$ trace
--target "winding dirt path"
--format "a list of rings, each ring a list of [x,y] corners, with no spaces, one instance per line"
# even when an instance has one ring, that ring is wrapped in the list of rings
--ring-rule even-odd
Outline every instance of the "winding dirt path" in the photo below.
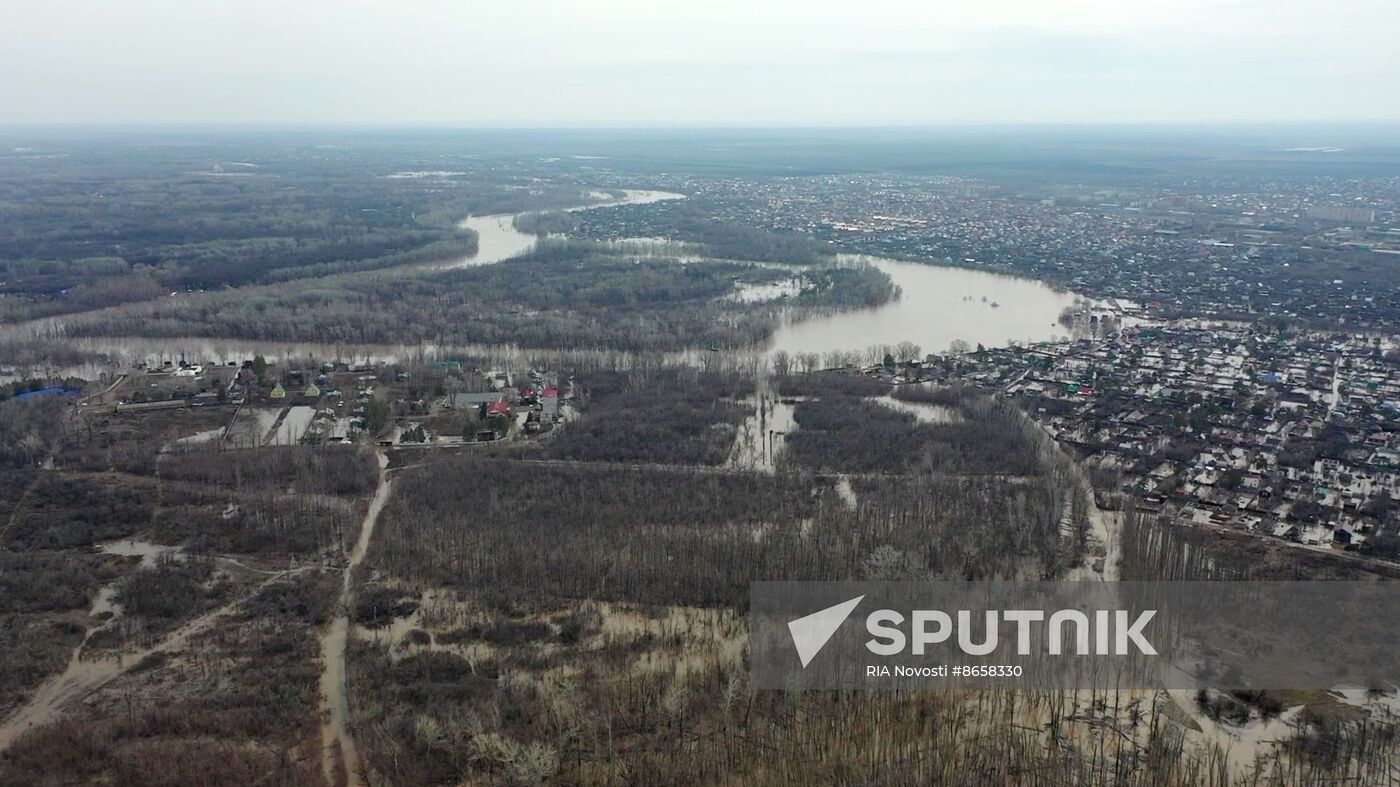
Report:
[[[298,571],[282,571],[274,574],[256,586],[254,590],[224,605],[199,616],[173,631],[163,640],[147,649],[121,654],[114,658],[87,660],[81,657],[86,640],[75,649],[65,671],[41,684],[29,701],[0,725],[0,752],[7,750],[19,736],[31,729],[56,721],[70,704],[88,696],[120,676],[150,655],[175,650],[183,646],[194,636],[210,629],[216,622],[236,609],[272,583]]]
[[[359,757],[350,733],[346,673],[346,651],[349,629],[349,617],[354,595],[353,572],[366,556],[377,522],[391,491],[387,457],[383,452],[378,452],[379,474],[377,487],[344,570],[336,617],[322,636],[321,647],[323,669],[320,682],[321,705],[324,718],[322,729],[323,772],[329,785],[357,787],[365,784]]]

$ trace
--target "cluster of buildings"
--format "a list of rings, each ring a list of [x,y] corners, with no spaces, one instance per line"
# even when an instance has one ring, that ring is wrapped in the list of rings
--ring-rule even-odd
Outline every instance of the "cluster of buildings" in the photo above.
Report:
[[[750,179],[712,179],[676,184],[718,220],[806,236],[850,251],[921,260],[1031,276],[1099,298],[1127,298],[1144,304],[1162,318],[1196,317],[1253,320],[1318,329],[1400,330],[1400,178],[1199,178],[1120,187],[1026,184],[1007,186],[966,178],[882,174]],[[597,211],[585,218],[590,235],[608,237],[610,221],[620,221],[625,235],[668,234],[662,209],[638,205],[632,211]]]
[[[1194,525],[1244,530],[1318,548],[1354,550],[1400,558],[1400,522],[1394,501],[1400,496],[1400,352],[1365,334],[1287,335],[1240,327],[1173,326],[1126,328],[1110,339],[1067,341],[970,353],[946,374],[1014,397],[1057,439],[1087,458],[1099,487],[1120,490],[1142,510],[1166,513]]]
[[[528,374],[529,382],[517,385],[511,372],[498,372],[490,375],[490,389],[485,391],[462,391],[448,394],[442,402],[443,406],[455,412],[472,413],[482,425],[474,437],[478,442],[498,439],[509,431],[511,424],[523,434],[535,434],[550,428],[561,419],[561,393],[556,383],[547,379],[541,371],[531,369]]]
[[[532,435],[548,431],[566,415],[561,403],[572,396],[572,380],[562,392],[556,376],[532,368],[517,380],[512,372],[468,372],[458,360],[436,361],[410,367],[367,362],[278,363],[260,358],[222,363],[176,362],[136,366],[100,398],[120,412],[142,412],[218,404],[234,407],[234,423],[244,411],[254,433],[248,443],[293,443],[349,443],[372,440],[382,445],[455,445],[496,440],[511,435]]]
[[[1387,344],[1400,328],[1400,178],[1193,176],[1145,178],[1126,186],[1088,186],[1030,181],[1008,185],[968,178],[885,174],[697,179],[665,186],[684,191],[715,220],[805,236],[839,249],[1019,274],[1054,282],[1114,307],[1108,330],[1074,332],[1087,338],[975,352],[867,370],[892,381],[962,379],[1015,398],[1054,436],[1087,458],[1099,489],[1127,494],[1105,496],[1196,525],[1247,531],[1317,549],[1347,549],[1400,558],[1400,522],[1394,501],[1400,493],[1400,353]],[[659,208],[642,207],[590,213],[582,231],[596,237],[669,234],[669,220]]]

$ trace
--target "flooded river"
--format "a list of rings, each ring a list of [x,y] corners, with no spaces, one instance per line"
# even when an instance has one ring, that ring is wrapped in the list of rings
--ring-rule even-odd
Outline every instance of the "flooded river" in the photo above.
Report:
[[[866,261],[887,274],[901,291],[901,298],[878,307],[827,315],[782,326],[767,345],[792,354],[858,350],[873,346],[913,342],[925,352],[945,352],[955,340],[994,347],[1016,342],[1037,342],[1067,335],[1070,331],[1057,323],[1060,313],[1075,302],[1076,296],[1031,279],[972,270],[864,256],[842,255],[843,261]]]
[[[537,241],[536,236],[520,232],[514,228],[514,220],[518,214],[494,214],[470,217],[459,223],[460,227],[476,231],[478,238],[478,248],[476,253],[442,267],[453,268],[493,264],[530,251]],[[569,209],[569,212],[631,204],[645,204],[676,199],[683,199],[686,195],[669,192],[641,190],[624,190],[624,197]]]
[[[1074,294],[1054,289],[1039,281],[972,270],[844,254],[841,260],[869,262],[889,275],[902,294],[898,299],[878,307],[822,315],[783,324],[759,352],[826,353],[913,342],[924,352],[945,352],[955,340],[990,346],[1049,340],[1069,332],[1056,322],[1062,310],[1076,301]],[[382,344],[357,345],[302,342],[257,342],[248,340],[193,337],[181,338],[100,337],[69,340],[76,348],[108,355],[114,363],[105,366],[89,364],[60,372],[93,379],[123,371],[138,361],[157,366],[164,361],[239,363],[260,354],[275,362],[289,358],[376,362],[396,362],[470,356],[510,359],[532,348],[488,345]],[[530,250],[538,239],[513,227],[514,214],[469,217],[461,223],[479,234],[478,253],[440,266],[446,268],[493,264]],[[628,190],[622,198],[571,209],[582,210],[624,204],[642,204],[685,197],[671,192]],[[0,336],[23,337],[26,333],[24,325],[0,329]]]

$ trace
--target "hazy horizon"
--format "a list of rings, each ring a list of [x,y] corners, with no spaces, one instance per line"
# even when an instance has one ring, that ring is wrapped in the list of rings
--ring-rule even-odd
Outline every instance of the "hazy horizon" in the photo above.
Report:
[[[1215,121],[1177,122],[1153,121],[1015,122],[940,122],[895,124],[829,123],[741,123],[707,124],[680,121],[673,124],[609,124],[559,123],[479,125],[458,122],[328,121],[159,121],[137,122],[96,120],[78,121],[0,121],[0,130],[226,132],[287,132],[310,131],[470,133],[518,132],[561,133],[614,133],[757,132],[926,132],[976,130],[998,130],[1012,132],[1122,130],[1176,132],[1263,132],[1283,130],[1391,131],[1400,127],[1400,118],[1392,119],[1347,119],[1323,120],[1273,119],[1242,121]]]
[[[138,0],[118,5],[45,4],[13,11],[0,35],[0,125],[319,126],[475,129],[877,128],[996,126],[1386,124],[1400,122],[1400,106],[1382,99],[1400,80],[1400,59],[1388,38],[1400,23],[1400,5],[1379,0],[1185,0],[1128,4],[1096,0],[1049,4],[1018,0],[949,7],[899,0],[852,5],[829,0],[803,3],[799,13],[777,5],[734,2],[525,2],[491,5],[434,0],[380,7],[370,3],[297,2],[179,3],[172,0]]]

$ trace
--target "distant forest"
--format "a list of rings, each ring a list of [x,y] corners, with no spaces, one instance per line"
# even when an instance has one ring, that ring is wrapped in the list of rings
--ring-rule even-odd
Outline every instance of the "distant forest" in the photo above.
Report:
[[[603,211],[579,213],[575,218],[577,232],[584,237],[612,240],[624,238],[667,238],[677,241],[703,244],[712,257],[783,263],[814,264],[829,260],[833,254],[832,250],[806,236],[776,233],[736,222],[714,219],[704,206],[689,200],[679,200],[643,205],[625,205]]]
[[[467,156],[425,156],[409,147],[294,145],[197,139],[150,145],[77,145],[0,157],[0,321],[16,321],[152,299],[172,293],[259,284],[465,256],[476,251],[474,232],[456,226],[465,215],[577,205],[586,201],[585,190],[565,185],[540,186],[532,181],[479,172]]]

